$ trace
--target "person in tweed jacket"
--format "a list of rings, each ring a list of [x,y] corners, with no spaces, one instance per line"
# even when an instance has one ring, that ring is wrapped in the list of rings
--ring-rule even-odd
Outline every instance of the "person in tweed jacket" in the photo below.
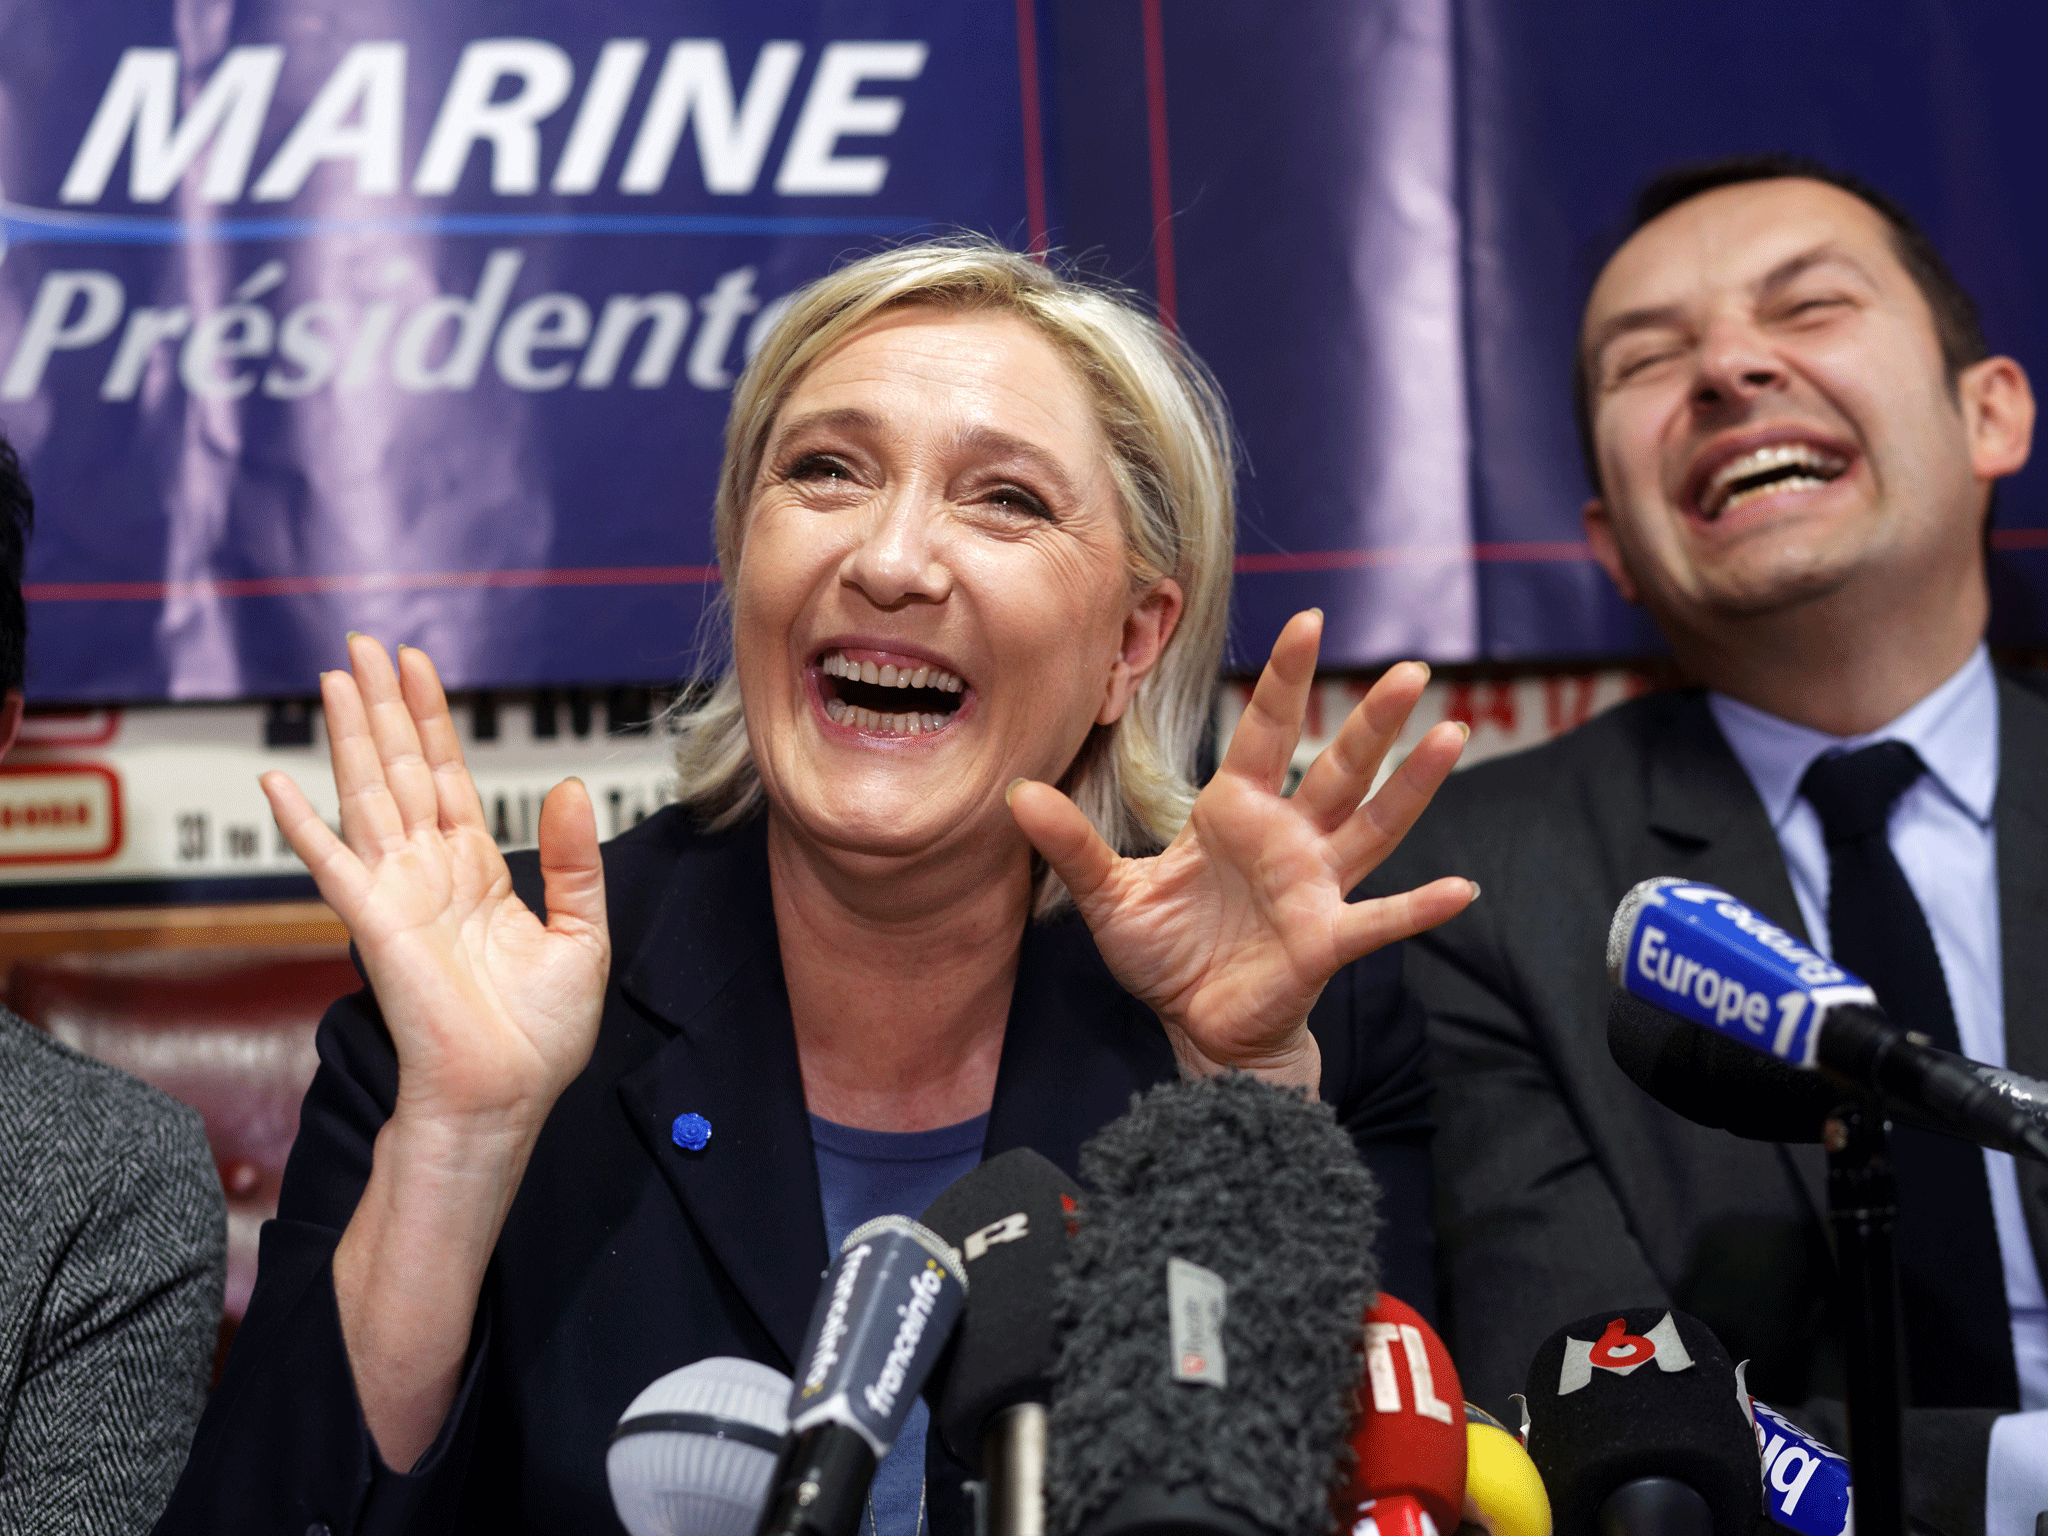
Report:
[[[128,1075],[73,1051],[0,1007],[0,1531],[12,1536],[120,1536],[148,1530],[167,1502],[203,1409],[222,1305],[225,1263],[225,1202],[198,1113]],[[14,452],[0,439],[0,755],[11,745],[21,720],[25,616],[20,577],[33,504]]]

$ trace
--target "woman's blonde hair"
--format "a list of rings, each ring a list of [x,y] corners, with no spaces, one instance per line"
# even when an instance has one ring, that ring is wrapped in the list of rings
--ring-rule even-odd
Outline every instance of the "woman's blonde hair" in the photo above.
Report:
[[[1069,361],[1085,384],[1109,445],[1134,592],[1170,576],[1182,590],[1184,607],[1169,644],[1118,722],[1096,726],[1059,785],[1120,854],[1150,852],[1170,841],[1185,821],[1195,793],[1191,779],[1201,735],[1207,726],[1225,639],[1234,539],[1234,466],[1227,408],[1209,371],[1126,293],[1061,275],[1028,257],[979,238],[956,237],[896,247],[852,262],[794,294],[734,387],[715,511],[716,555],[728,586],[740,570],[746,509],[777,412],[813,364],[881,313],[910,306],[1015,316],[1032,326]],[[677,799],[712,830],[737,824],[759,808],[763,792],[751,757],[731,643],[731,604],[722,597],[716,639],[725,651],[722,674],[707,696],[678,708]],[[1068,900],[1059,880],[1041,869],[1035,889],[1035,913],[1048,917]]]

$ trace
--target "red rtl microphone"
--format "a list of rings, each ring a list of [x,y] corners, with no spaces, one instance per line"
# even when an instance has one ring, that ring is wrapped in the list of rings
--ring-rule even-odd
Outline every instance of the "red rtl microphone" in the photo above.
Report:
[[[1364,1318],[1365,1371],[1358,1394],[1358,1418],[1352,1441],[1358,1465],[1340,1507],[1341,1527],[1353,1536],[1449,1536],[1460,1524],[1464,1502],[1468,1438],[1460,1384],[1446,1345],[1412,1307],[1384,1291]]]

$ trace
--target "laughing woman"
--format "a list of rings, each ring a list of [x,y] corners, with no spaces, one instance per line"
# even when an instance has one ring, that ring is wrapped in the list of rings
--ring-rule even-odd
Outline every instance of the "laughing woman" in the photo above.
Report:
[[[1154,1081],[1238,1066],[1329,1100],[1384,1186],[1387,1284],[1420,1299],[1430,1291],[1420,1026],[1381,947],[1457,913],[1473,895],[1463,879],[1353,905],[1344,896],[1400,838],[1458,756],[1460,728],[1436,726],[1371,800],[1363,797],[1427,675],[1405,663],[1386,673],[1288,799],[1280,793],[1312,681],[1321,615],[1300,614],[1285,628],[1217,775],[1198,796],[1189,782],[1221,655],[1233,544],[1228,425],[1213,386],[1168,334],[1123,301],[984,243],[905,247],[852,264],[801,293],[735,388],[715,518],[733,661],[709,700],[682,720],[678,803],[602,849],[582,784],[558,785],[541,813],[539,858],[498,856],[428,657],[351,638],[351,671],[322,679],[342,821],[337,839],[283,774],[264,780],[279,822],[354,935],[370,987],[331,1010],[256,1292],[164,1530],[592,1532],[611,1528],[604,1446],[623,1407],[652,1378],[699,1357],[732,1353],[790,1369],[831,1244],[869,1215],[921,1208],[980,1158],[1029,1144],[1072,1171],[1080,1143]],[[875,1484],[880,1536],[961,1528],[957,1480],[913,1424]]]

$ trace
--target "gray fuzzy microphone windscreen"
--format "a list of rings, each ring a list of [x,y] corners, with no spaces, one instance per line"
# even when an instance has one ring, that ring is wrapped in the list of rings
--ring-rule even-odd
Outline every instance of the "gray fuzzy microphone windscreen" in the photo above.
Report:
[[[1061,1339],[1054,1373],[1047,1458],[1047,1524],[1054,1536],[1106,1536],[1155,1521],[1160,1497],[1215,1508],[1216,1519],[1194,1523],[1216,1531],[1255,1528],[1275,1536],[1328,1536],[1333,1486],[1349,1471],[1347,1439],[1361,1373],[1360,1318],[1376,1294],[1377,1187],[1328,1107],[1238,1073],[1155,1087],[1082,1149],[1080,1173],[1087,1188],[1055,1308]]]

